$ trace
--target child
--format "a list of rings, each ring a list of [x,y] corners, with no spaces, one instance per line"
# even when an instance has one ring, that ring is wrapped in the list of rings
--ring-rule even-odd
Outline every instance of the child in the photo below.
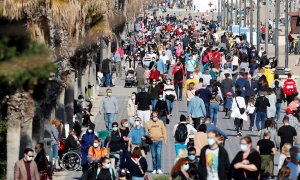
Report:
[[[249,130],[253,132],[253,129],[255,117],[255,100],[254,96],[250,96],[248,102],[246,111],[249,116],[250,122]]]
[[[226,111],[225,115],[226,116],[224,117],[229,119],[231,114],[231,109],[233,100],[232,95],[232,93],[231,92],[227,92],[226,95],[225,104],[224,102],[225,113]]]

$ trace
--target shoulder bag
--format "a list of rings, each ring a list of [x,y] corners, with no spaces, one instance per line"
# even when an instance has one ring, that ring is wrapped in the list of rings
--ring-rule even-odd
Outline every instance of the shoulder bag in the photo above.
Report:
[[[236,98],[235,99],[236,103],[241,115],[245,113],[245,108],[240,108]]]

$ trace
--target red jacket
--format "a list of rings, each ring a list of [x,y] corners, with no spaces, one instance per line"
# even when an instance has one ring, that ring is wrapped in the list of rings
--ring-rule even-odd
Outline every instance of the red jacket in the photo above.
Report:
[[[156,70],[157,71],[151,70],[150,73],[150,77],[149,78],[152,82],[153,79],[158,80],[160,76],[160,71]]]
[[[182,74],[184,77],[185,73],[184,69],[182,65],[180,66],[176,66],[178,65],[174,66],[172,73],[173,76],[177,71],[181,70],[182,72]],[[183,79],[180,81],[176,83],[183,83]]]
[[[290,79],[288,79],[284,82],[283,89],[284,94],[286,94],[288,96],[292,95],[294,95],[292,94],[297,92],[296,82],[292,79],[288,78]]]

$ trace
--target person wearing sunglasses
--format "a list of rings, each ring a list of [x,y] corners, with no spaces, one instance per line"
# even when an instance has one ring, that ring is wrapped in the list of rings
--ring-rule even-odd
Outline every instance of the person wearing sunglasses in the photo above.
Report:
[[[116,178],[115,172],[113,168],[111,166],[111,162],[109,158],[108,157],[104,157],[100,160],[99,167],[94,172],[93,176],[87,179],[96,180],[115,180]]]
[[[179,159],[173,167],[171,171],[170,176],[173,179],[190,180],[191,180],[190,175],[189,177],[188,171],[190,167],[189,168],[189,163],[187,158],[182,158],[180,159]]]
[[[35,161],[33,160],[34,156],[34,150],[30,148],[26,148],[24,151],[24,157],[20,160],[15,163],[14,170],[14,179],[25,179],[38,180],[40,179],[40,175]]]
[[[130,131],[128,135],[129,140],[128,145],[128,151],[130,151],[130,146],[131,148],[131,153],[135,147],[140,147],[140,144],[143,142],[141,141],[146,139],[145,137],[147,134],[146,130],[142,126],[142,122],[141,118],[137,117],[136,116],[135,123],[135,127],[133,127]],[[145,157],[145,151],[143,150],[141,150],[142,156]]]

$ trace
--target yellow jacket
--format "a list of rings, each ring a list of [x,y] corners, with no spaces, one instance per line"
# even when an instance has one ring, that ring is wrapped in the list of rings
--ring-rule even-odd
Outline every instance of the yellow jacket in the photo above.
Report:
[[[161,141],[161,140],[165,142],[167,141],[167,137],[166,128],[163,122],[163,121],[158,119],[157,121],[149,120],[145,125],[145,129],[152,141]]]

